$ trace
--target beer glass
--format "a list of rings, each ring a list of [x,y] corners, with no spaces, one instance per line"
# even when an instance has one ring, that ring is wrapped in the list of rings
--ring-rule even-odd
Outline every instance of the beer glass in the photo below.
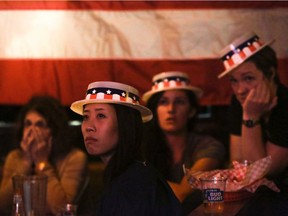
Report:
[[[24,201],[26,216],[42,216],[46,214],[46,200],[47,180],[47,176],[45,175],[16,175],[12,177],[13,184],[14,194],[18,194],[21,195]]]
[[[226,178],[222,177],[217,177],[213,176],[215,177],[210,177],[200,178],[202,191],[203,192],[204,212],[206,214],[220,214],[223,212],[224,208],[224,197],[226,182]]]

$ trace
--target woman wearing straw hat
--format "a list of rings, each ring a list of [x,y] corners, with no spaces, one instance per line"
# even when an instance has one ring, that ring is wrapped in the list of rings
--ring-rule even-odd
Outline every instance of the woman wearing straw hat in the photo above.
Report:
[[[277,73],[277,59],[275,51],[269,46],[273,41],[265,43],[254,33],[252,32],[242,36],[234,41],[228,46],[222,50],[222,60],[226,70],[219,75],[220,78],[226,75],[229,77],[234,94],[231,103],[228,117],[230,134],[230,159],[240,161],[247,160],[252,162],[267,156],[271,154],[272,160],[272,165],[270,169],[269,175],[275,175],[280,177],[280,181],[288,186],[287,171],[285,176],[285,170],[287,170],[288,162],[288,89],[280,83]]]
[[[106,166],[104,177],[105,185],[104,194],[100,202],[97,215],[121,215],[126,216],[133,215],[181,215],[181,206],[170,187],[151,166],[142,159],[140,150],[143,122],[151,120],[152,114],[149,109],[139,104],[138,90],[131,86],[115,82],[94,82],[88,85],[86,99],[74,102],[71,106],[71,109],[78,114],[83,115],[82,132],[86,148],[89,154],[99,156]]]
[[[182,166],[183,164],[187,167],[193,170],[205,171],[219,168],[225,157],[225,151],[224,146],[213,138],[208,136],[199,135],[191,131],[197,117],[198,107],[198,99],[202,93],[200,89],[191,85],[189,77],[186,73],[174,71],[163,72],[154,76],[153,79],[152,89],[144,94],[142,99],[152,111],[154,116],[153,120],[146,125],[147,130],[144,137],[145,149],[147,160],[153,164],[164,176],[169,183],[177,197],[181,202],[185,213],[189,212],[202,202],[200,191],[194,190],[190,187],[184,174]]]

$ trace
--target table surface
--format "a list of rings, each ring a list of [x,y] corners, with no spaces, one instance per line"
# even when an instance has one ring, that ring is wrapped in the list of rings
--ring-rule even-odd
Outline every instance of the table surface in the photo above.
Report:
[[[236,215],[239,211],[245,204],[248,200],[248,199],[244,200],[229,202],[225,202],[224,205],[224,210],[221,216],[232,216]],[[203,215],[207,216],[211,215],[212,216],[214,214],[205,214],[204,211],[204,206],[202,203],[201,205],[191,212],[188,216],[203,216]]]

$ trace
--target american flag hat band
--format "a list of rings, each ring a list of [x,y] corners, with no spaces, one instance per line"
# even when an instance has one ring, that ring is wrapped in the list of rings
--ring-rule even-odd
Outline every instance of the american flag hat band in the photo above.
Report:
[[[147,102],[150,98],[150,97],[156,93],[163,91],[172,90],[188,90],[193,92],[199,97],[201,97],[202,93],[201,89],[191,85],[191,82],[188,75],[186,73],[177,71],[170,71],[166,72],[163,72],[158,74],[153,77],[152,82],[152,86],[151,90],[143,94],[142,101]]]
[[[84,105],[96,103],[113,103],[122,105],[130,107],[139,111],[141,114],[143,122],[146,122],[152,119],[153,116],[151,111],[147,107],[140,105],[140,99],[139,94],[137,89],[131,86],[124,84],[116,82],[104,81],[96,82],[90,83],[86,92],[85,100],[80,100],[75,102],[71,105],[70,109],[78,114],[83,115],[83,111]]]
[[[123,101],[123,102],[127,101],[134,104],[139,104],[139,96],[130,92],[126,92],[122,90],[124,89],[105,88],[92,88],[87,90],[86,98],[87,100],[92,99],[103,99],[108,100]]]
[[[274,41],[274,40],[270,41],[269,43],[265,43],[260,40],[258,36],[254,32],[250,32],[237,39],[221,51],[221,59],[225,69],[226,70],[219,75],[218,76],[219,79],[234,69],[250,57],[252,56]]]
[[[154,90],[166,88],[173,87],[177,87],[175,86],[182,87],[180,86],[184,87],[189,85],[190,84],[190,80],[185,77],[173,76],[169,77],[167,77],[165,78],[159,79],[153,82],[153,84],[152,89]]]

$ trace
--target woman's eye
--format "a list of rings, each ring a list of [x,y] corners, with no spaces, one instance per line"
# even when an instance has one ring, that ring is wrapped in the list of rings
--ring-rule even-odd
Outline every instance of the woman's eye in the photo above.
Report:
[[[100,113],[98,115],[97,113],[97,118],[100,118],[101,119],[106,117],[104,114]]]
[[[24,127],[28,127],[31,126],[32,123],[29,121],[25,121],[24,123]]]
[[[247,76],[243,79],[247,82],[254,81],[255,79],[255,77],[251,76]]]
[[[181,105],[186,104],[186,100],[179,99],[175,101],[175,104],[177,104]]]
[[[83,115],[83,121],[87,120],[88,119],[88,115]]]
[[[45,122],[39,121],[41,122],[38,122],[34,125],[37,127],[42,128],[46,128],[47,126]]]
[[[158,103],[160,105],[164,105],[168,104],[168,101],[164,99],[160,99]]]
[[[235,78],[231,77],[229,79],[230,83],[237,83],[237,80]]]

